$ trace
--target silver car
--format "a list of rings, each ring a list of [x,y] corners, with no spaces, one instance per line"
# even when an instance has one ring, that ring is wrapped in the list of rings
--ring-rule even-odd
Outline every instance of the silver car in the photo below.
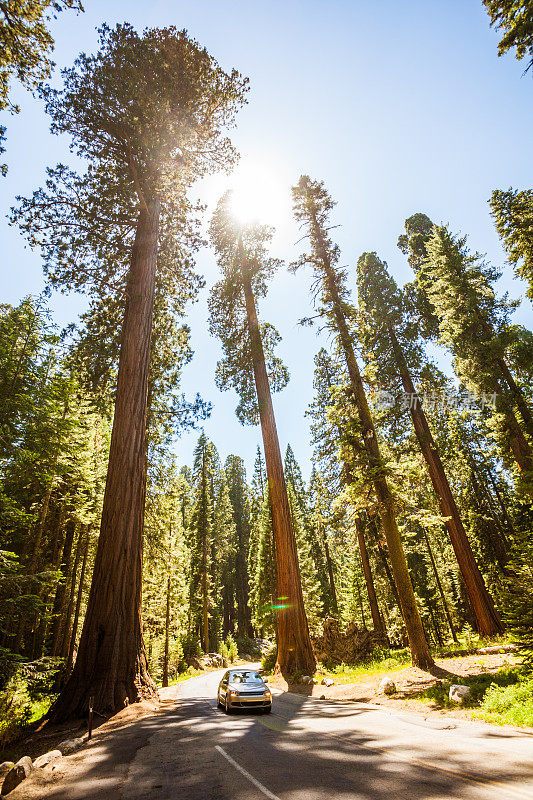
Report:
[[[272,694],[265,681],[257,671],[248,669],[233,669],[227,671],[223,676],[218,686],[217,701],[218,707],[224,709],[228,714],[238,708],[256,708],[261,710],[265,713],[270,713],[272,706]]]

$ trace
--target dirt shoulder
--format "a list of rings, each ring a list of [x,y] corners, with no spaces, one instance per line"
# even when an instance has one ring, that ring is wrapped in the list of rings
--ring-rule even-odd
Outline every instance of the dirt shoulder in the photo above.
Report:
[[[410,665],[389,670],[385,672],[381,671],[365,676],[353,683],[343,683],[342,675],[330,677],[335,681],[334,686],[294,684],[289,684],[282,678],[273,678],[270,683],[274,688],[319,699],[334,699],[370,703],[390,708],[399,711],[406,710],[433,717],[453,717],[463,719],[474,719],[472,710],[459,707],[451,709],[441,708],[431,701],[416,697],[422,692],[443,679],[450,679],[454,676],[466,678],[488,673],[496,673],[503,668],[513,666],[516,662],[514,655],[507,652],[488,655],[476,654],[465,656],[436,659],[440,674],[435,676]],[[389,697],[379,693],[379,684],[385,676],[393,679],[398,693]]]

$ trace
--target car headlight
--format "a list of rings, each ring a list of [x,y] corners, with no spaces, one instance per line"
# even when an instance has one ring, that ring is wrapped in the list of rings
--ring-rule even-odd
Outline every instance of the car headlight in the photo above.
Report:
[[[271,694],[270,690],[267,689],[265,692],[265,697],[269,699],[271,699]]]

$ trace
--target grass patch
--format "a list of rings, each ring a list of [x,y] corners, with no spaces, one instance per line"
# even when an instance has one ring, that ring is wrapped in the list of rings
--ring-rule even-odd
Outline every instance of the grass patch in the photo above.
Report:
[[[471,677],[458,676],[455,680],[441,682],[416,695],[416,699],[423,701],[432,701],[434,705],[441,709],[472,708],[474,717],[499,725],[533,726],[533,678],[527,677],[519,668],[505,668],[494,674],[487,673]],[[452,683],[467,685],[471,688],[471,696],[460,706],[449,700],[449,689]]]
[[[497,637],[489,638],[484,638],[475,632],[467,629],[459,634],[457,642],[450,642],[443,647],[435,648],[431,648],[432,654],[437,657],[442,653],[454,652],[464,650],[469,650],[488,647],[505,645],[514,643],[509,635],[504,634]]]
[[[392,651],[379,649],[373,653],[371,658],[355,665],[349,665],[341,664],[331,669],[319,665],[317,671],[317,675],[332,677],[336,684],[346,684],[355,682],[359,679],[381,674],[392,670],[396,670],[409,667],[411,663],[410,651],[407,649],[396,650]]]
[[[190,666],[185,672],[181,673],[174,679],[170,680],[168,685],[172,686],[189,679],[203,674],[207,671],[204,670],[196,669]]]
[[[390,650],[385,648],[376,648],[369,659],[354,665],[347,665],[343,663],[334,667],[331,667],[318,663],[314,678],[331,677],[336,684],[346,684],[354,682],[362,678],[408,667],[411,663],[411,657],[409,649]],[[262,660],[262,666],[266,675],[272,675],[276,660],[276,650],[272,649]],[[299,672],[292,676],[293,682],[299,682],[304,674]]]
[[[7,708],[2,708],[2,714],[0,720],[0,761],[9,760],[18,760],[17,749],[12,749],[20,740],[31,734],[39,721],[47,713],[58,694],[43,695],[33,698],[27,693],[25,685],[20,686],[9,698],[9,704]]]
[[[533,726],[533,678],[520,680],[516,684],[504,687],[492,684],[487,690],[480,708],[475,716],[489,722],[501,725]]]

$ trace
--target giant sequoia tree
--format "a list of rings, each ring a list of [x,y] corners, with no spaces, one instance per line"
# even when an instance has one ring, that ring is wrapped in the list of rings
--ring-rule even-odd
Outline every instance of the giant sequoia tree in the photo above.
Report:
[[[279,263],[268,255],[266,246],[271,236],[270,229],[256,225],[238,226],[231,213],[229,192],[220,201],[211,226],[211,237],[223,275],[222,280],[213,288],[209,303],[211,332],[221,338],[225,358],[217,366],[217,383],[221,389],[235,388],[241,399],[236,413],[241,421],[261,425],[267,471],[277,572],[278,597],[277,668],[285,675],[296,671],[313,672],[316,666],[305,611],[298,561],[297,545],[283,468],[271,396],[271,388],[275,391],[284,387],[288,380],[287,370],[273,352],[280,336],[272,325],[258,322],[255,298],[266,295],[267,281]]]
[[[168,264],[168,250],[175,252],[174,268],[179,273],[183,255],[192,242],[186,189],[197,176],[232,163],[234,152],[220,130],[232,123],[236,109],[242,102],[247,83],[235,70],[227,76],[209,54],[183,32],[173,28],[146,30],[141,36],[126,24],[100,30],[101,48],[95,55],[80,54],[73,67],[63,72],[64,86],[59,90],[48,88],[43,92],[54,133],[69,133],[76,154],[87,161],[87,171],[81,176],[60,165],[50,172],[46,186],[21,204],[17,217],[31,244],[41,246],[51,285],[88,292],[96,300],[122,290],[125,281],[125,308],[121,337],[113,429],[99,541],[91,590],[75,668],[52,713],[56,720],[84,712],[91,694],[99,711],[112,711],[156,689],[147,671],[140,617],[142,542],[145,488],[147,398],[156,277],[160,263]]]
[[[408,400],[408,405],[416,435],[443,515],[476,618],[478,630],[487,636],[501,632],[503,628],[474,556],[435,441],[413,379],[413,370],[419,373],[425,361],[418,331],[418,313],[399,290],[385,263],[373,253],[365,253],[358,260],[358,287],[361,337],[369,357],[371,353],[372,377],[388,390],[395,387],[398,375]]]
[[[423,668],[432,666],[433,662],[423,629],[396,520],[394,498],[387,481],[385,464],[381,454],[376,432],[355,354],[353,336],[349,323],[350,309],[347,301],[346,272],[338,267],[340,251],[328,235],[329,217],[333,203],[323,184],[302,175],[298,184],[293,189],[295,218],[306,228],[310,243],[310,251],[302,256],[297,266],[311,264],[321,287],[321,305],[319,312],[336,336],[345,359],[359,422],[359,437],[363,444],[366,454],[366,471],[371,479],[378,502],[380,513],[409,639],[413,663]]]
[[[484,262],[480,255],[469,251],[465,237],[454,237],[445,227],[433,225],[425,215],[416,214],[405,222],[407,234],[399,238],[399,247],[409,255],[409,261],[415,272],[419,296],[424,298],[423,315],[429,314],[431,321],[436,320],[439,339],[453,354],[455,371],[464,383],[481,397],[494,393],[496,397],[496,423],[502,432],[505,444],[513,455],[521,471],[525,490],[533,496],[533,451],[530,442],[533,437],[533,417],[528,399],[511,371],[508,351],[515,344],[516,334],[510,323],[510,316],[513,306],[506,298],[497,298],[492,285],[500,274]],[[419,224],[422,220],[427,220],[425,227]]]

